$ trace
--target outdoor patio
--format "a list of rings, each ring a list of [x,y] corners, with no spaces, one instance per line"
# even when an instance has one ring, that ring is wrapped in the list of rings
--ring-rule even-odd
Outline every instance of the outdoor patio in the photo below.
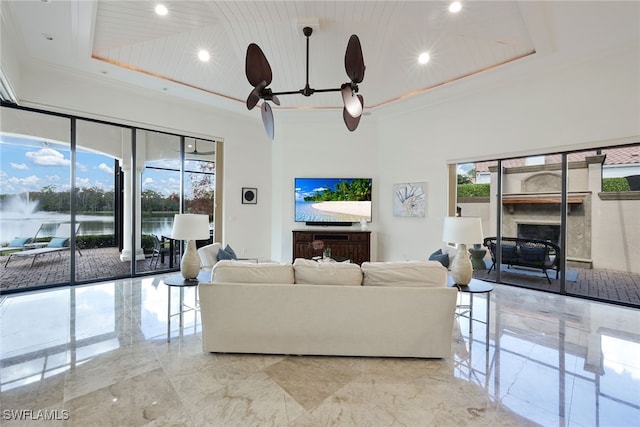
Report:
[[[23,289],[35,286],[50,285],[69,282],[70,260],[70,251],[44,255],[35,260],[31,267],[32,257],[13,259],[4,267],[9,255],[0,256],[0,261],[2,265],[0,273],[0,291]],[[78,254],[76,258],[76,271],[77,281],[93,281],[118,277],[130,277],[131,263],[120,261],[120,254],[117,248],[113,248],[81,249],[82,255]],[[160,273],[170,270],[168,256],[163,263],[159,262],[157,268],[151,264],[151,259],[149,254],[146,260],[136,261],[136,272],[141,273],[156,272]]]
[[[4,268],[8,255],[0,256],[0,261],[3,267],[0,268],[0,291],[26,289],[31,287],[64,283],[69,282],[70,260],[70,251],[52,254],[38,258],[31,268],[31,258],[13,260]],[[567,293],[635,305],[640,307],[640,275],[630,273],[606,270],[594,270],[578,269],[574,281],[566,281]],[[121,262],[117,248],[101,248],[99,249],[82,249],[82,255],[76,256],[76,269],[77,281],[91,281],[119,277],[129,277],[131,268],[130,262]],[[502,281],[536,289],[559,291],[559,281],[552,279],[549,285],[544,277],[522,274],[507,269],[502,271]],[[136,262],[136,271],[140,273],[165,272],[169,270],[169,261],[167,257],[156,269],[151,264],[151,258]],[[495,271],[489,272],[480,270],[473,273],[475,278],[487,280],[495,280]]]

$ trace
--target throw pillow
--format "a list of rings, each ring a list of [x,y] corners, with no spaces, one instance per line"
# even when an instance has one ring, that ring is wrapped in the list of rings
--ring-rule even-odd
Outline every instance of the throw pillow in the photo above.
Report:
[[[66,246],[69,239],[67,238],[54,237],[51,240],[48,244],[47,247],[52,248],[61,248]]]
[[[449,266],[449,254],[447,253],[443,253],[441,248],[436,251],[429,256],[428,260],[440,262],[444,267],[448,268]]]
[[[237,258],[235,251],[228,245],[223,249],[219,249],[217,256],[218,261],[223,260],[236,260]]]
[[[26,244],[31,242],[33,240],[30,238],[20,237],[16,237],[10,242],[9,247],[22,247]]]
[[[224,250],[228,253],[234,258],[232,259],[237,259],[237,256],[235,252],[230,246],[231,245],[227,244]]]

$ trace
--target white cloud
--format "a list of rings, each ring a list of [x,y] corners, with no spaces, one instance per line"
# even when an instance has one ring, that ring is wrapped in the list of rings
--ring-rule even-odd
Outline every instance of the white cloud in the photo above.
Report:
[[[81,188],[88,188],[92,187],[91,182],[89,178],[77,178],[76,181],[76,187]]]
[[[22,178],[14,177],[9,177],[8,182],[14,185],[19,186],[26,187],[27,190],[35,190],[40,189],[39,182],[40,184],[40,177],[33,175],[26,177]]]
[[[154,182],[153,178],[149,177],[145,178],[145,179],[143,183],[146,184],[153,184]]]
[[[11,167],[15,169],[23,170],[27,170],[29,169],[27,165],[24,163],[20,163],[20,164],[12,162],[10,162]]]
[[[88,167],[85,165],[78,162],[76,166],[77,171],[82,172],[86,172],[88,171]]]
[[[100,163],[99,167],[97,168],[107,173],[112,175],[114,172],[113,168],[110,167],[104,163]]]
[[[70,166],[70,160],[64,158],[64,155],[58,151],[51,148],[43,148],[35,152],[31,151],[26,153],[25,156],[33,163],[37,165],[44,166]]]
[[[464,163],[462,164],[458,164],[457,170],[457,174],[459,174],[466,175],[469,171],[475,167],[475,164],[473,163]]]

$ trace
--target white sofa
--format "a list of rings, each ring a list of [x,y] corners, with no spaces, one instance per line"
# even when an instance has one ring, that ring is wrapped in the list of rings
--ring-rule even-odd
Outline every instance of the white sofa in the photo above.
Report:
[[[251,264],[229,261],[220,261],[213,267],[211,283],[199,283],[199,294],[203,333],[203,351],[210,352],[285,354],[441,358],[450,356],[457,290],[447,287],[447,270],[436,261],[372,263],[355,264],[327,263],[298,259],[292,264]]]

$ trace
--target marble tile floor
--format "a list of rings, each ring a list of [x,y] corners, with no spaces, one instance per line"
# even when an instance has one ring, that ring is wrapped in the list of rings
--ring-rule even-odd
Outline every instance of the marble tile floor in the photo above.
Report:
[[[167,343],[167,288],[159,276],[98,283],[86,286],[10,295],[0,298],[0,425],[143,426],[529,426],[637,426],[640,415],[640,310],[626,308],[497,284],[491,298],[490,349],[485,353],[485,325],[475,321],[470,343],[467,319],[457,318],[452,338],[453,352],[449,359],[410,359],[219,354],[202,353],[199,317],[194,311],[186,313],[183,331],[173,319],[171,343]],[[475,313],[483,320],[487,299],[475,296]],[[185,302],[192,303],[195,297],[194,287],[185,291]],[[177,311],[178,289],[174,292],[172,313]],[[462,293],[461,303],[469,296]]]

